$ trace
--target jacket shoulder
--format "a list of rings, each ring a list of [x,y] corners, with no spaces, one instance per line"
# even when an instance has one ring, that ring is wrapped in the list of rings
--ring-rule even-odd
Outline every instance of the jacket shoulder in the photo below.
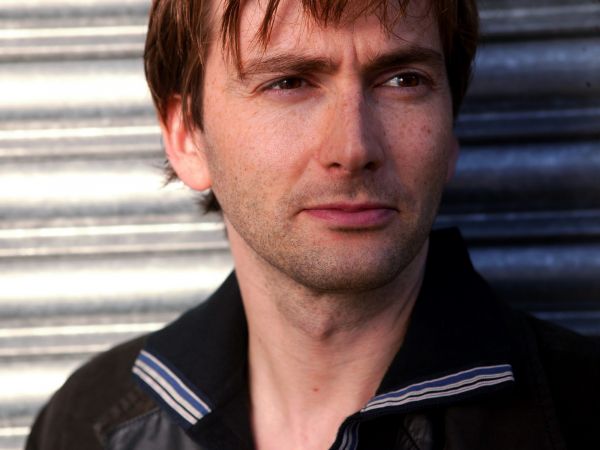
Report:
[[[53,396],[41,411],[35,421],[26,445],[27,450],[81,449],[92,450],[102,448],[101,437],[110,423],[112,418],[118,415],[124,420],[137,416],[152,408],[155,404],[136,386],[131,374],[131,369],[137,356],[145,343],[146,335],[119,345],[95,357],[74,372],[65,383]]]
[[[584,336],[550,323],[528,316],[528,321],[534,332],[542,361],[548,373],[556,382],[572,380],[579,380],[579,384],[587,380],[597,382],[600,369],[600,341],[588,336]]]
[[[536,337],[541,362],[543,366],[561,428],[568,448],[588,448],[592,442],[600,444],[600,437],[596,430],[600,417],[597,406],[600,402],[600,342],[538,319],[530,318],[529,321]]]

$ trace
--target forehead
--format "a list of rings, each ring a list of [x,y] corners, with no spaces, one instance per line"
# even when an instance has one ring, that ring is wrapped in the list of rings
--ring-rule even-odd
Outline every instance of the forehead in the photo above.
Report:
[[[271,51],[292,51],[296,53],[310,53],[334,47],[342,43],[351,43],[357,52],[376,54],[386,50],[386,46],[415,45],[439,50],[441,46],[437,24],[430,1],[426,0],[375,1],[368,5],[364,0],[332,1],[328,4],[344,3],[345,7],[339,16],[319,10],[307,9],[307,1],[297,0],[281,0],[274,11],[270,10],[272,0],[250,0],[242,3],[241,7],[238,34],[230,37],[229,47],[237,46],[239,62],[242,66],[246,57],[269,53]]]

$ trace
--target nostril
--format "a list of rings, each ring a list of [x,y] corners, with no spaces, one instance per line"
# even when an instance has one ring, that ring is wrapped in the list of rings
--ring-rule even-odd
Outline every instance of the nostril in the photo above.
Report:
[[[357,166],[348,166],[342,163],[336,162],[332,162],[328,165],[329,169],[333,169],[335,171],[341,171],[349,173],[364,171],[373,172],[377,170],[380,165],[377,161],[370,161],[365,164],[360,166],[356,165]]]

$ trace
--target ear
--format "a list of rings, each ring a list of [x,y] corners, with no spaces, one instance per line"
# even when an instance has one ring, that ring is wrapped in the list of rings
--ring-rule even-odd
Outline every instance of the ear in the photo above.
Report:
[[[161,129],[167,158],[180,180],[193,190],[202,191],[211,187],[211,179],[206,159],[204,138],[201,131],[187,128],[183,118],[181,99],[178,95],[170,100],[165,121],[161,121]]]
[[[451,146],[449,150],[448,160],[448,164],[446,178],[446,183],[448,183],[453,177],[455,173],[456,167],[457,162],[460,151],[460,145],[456,136],[453,136]]]

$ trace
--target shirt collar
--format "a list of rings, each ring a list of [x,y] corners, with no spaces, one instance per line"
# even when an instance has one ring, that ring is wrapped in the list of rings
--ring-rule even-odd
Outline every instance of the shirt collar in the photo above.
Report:
[[[402,347],[392,362],[376,394],[358,414],[366,417],[395,411],[406,412],[429,406],[455,402],[465,398],[483,394],[511,385],[514,379],[509,357],[508,335],[501,319],[506,308],[495,300],[487,285],[472,268],[465,246],[457,230],[445,230],[432,233],[423,287],[416,302]],[[190,435],[204,417],[210,416],[247,394],[247,327],[237,282],[233,273],[210,298],[163,329],[150,335],[145,348],[136,361],[132,371],[141,385]]]

